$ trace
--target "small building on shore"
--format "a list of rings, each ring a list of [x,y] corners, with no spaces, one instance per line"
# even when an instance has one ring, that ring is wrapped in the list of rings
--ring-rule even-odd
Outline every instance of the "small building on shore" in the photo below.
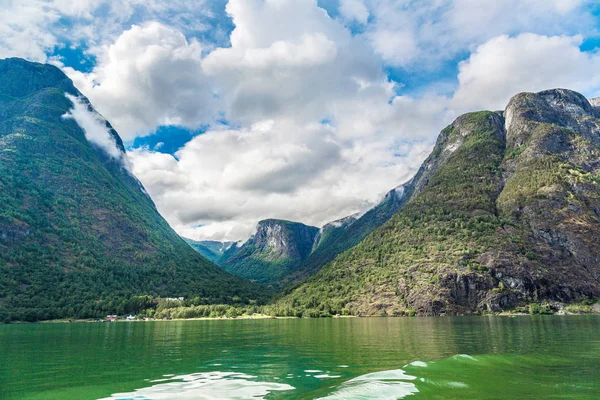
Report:
[[[118,316],[116,315],[107,315],[105,319],[105,322],[116,322],[118,320]]]

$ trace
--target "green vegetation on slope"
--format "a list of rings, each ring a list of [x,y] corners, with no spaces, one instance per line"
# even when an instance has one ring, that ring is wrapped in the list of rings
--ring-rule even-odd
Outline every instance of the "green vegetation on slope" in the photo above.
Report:
[[[400,208],[408,197],[401,197],[395,190],[391,190],[386,196],[383,201],[356,220],[349,222],[338,227],[330,228],[319,241],[316,247],[302,264],[298,266],[293,274],[285,278],[285,282],[299,281],[315,273],[322,267],[334,259],[338,255],[355,246],[376,228],[380,226],[392,217]]]
[[[517,96],[506,110],[511,120],[508,131],[504,130],[504,119],[497,113],[482,112],[464,115],[443,131],[433,152],[420,171],[431,171],[426,177],[416,176],[422,188],[394,217],[355,247],[340,256],[274,304],[273,312],[278,315],[325,316],[335,314],[371,315],[425,315],[458,314],[507,310],[543,301],[576,302],[600,296],[599,270],[600,250],[600,151],[599,122],[581,95],[558,90]],[[565,103],[580,105],[582,110],[573,112]]]
[[[226,273],[194,252],[169,226],[159,214],[139,183],[118,160],[113,159],[87,141],[83,131],[74,120],[61,117],[73,106],[64,93],[81,96],[68,78],[57,68],[16,59],[0,60],[0,156],[0,321],[22,320],[29,321],[67,317],[89,318],[112,312],[125,300],[135,295],[149,295],[153,297],[199,297],[206,303],[247,302],[251,299],[266,300],[260,288]],[[116,133],[107,125],[121,149],[122,144]]]
[[[408,306],[402,297],[408,292],[418,290],[424,304],[435,306],[438,295],[435,287],[441,269],[446,273],[465,273],[479,277],[482,267],[474,261],[473,255],[486,246],[486,241],[493,240],[495,230],[504,223],[496,214],[494,198],[501,186],[501,173],[499,169],[505,145],[501,133],[502,118],[490,111],[462,116],[457,128],[449,127],[446,132],[450,135],[460,135],[460,129],[474,129],[464,139],[463,143],[438,170],[422,193],[409,203],[389,221],[371,234],[357,246],[345,253],[278,303],[280,313],[313,316],[337,314],[398,315],[410,315],[416,311]],[[436,310],[421,310],[432,313]]]

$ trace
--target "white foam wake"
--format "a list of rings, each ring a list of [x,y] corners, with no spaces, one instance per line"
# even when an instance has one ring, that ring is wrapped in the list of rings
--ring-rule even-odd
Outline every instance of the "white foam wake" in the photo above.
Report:
[[[345,382],[334,393],[316,400],[348,400],[352,399],[379,400],[395,400],[400,399],[418,392],[418,390],[412,382],[416,377],[408,375],[402,370],[390,370],[363,375]]]
[[[159,382],[170,381],[166,383],[161,383],[150,387],[138,389],[129,393],[117,393],[107,398],[99,400],[166,400],[179,399],[184,400],[188,399],[201,400],[233,399],[238,400],[251,400],[264,399],[270,392],[277,391],[295,390],[292,386],[285,384],[251,381],[257,377],[240,373],[228,372],[209,372],[207,373],[197,373],[186,375],[174,376],[168,379],[161,379],[152,382]]]

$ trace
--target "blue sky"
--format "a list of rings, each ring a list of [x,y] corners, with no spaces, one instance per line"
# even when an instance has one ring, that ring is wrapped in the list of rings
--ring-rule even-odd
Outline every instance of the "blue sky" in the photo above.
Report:
[[[0,57],[17,56],[58,65],[126,141],[131,166],[171,225],[181,234],[198,239],[245,239],[259,219],[276,217],[318,225],[371,207],[391,188],[410,178],[430,150],[440,130],[463,112],[481,109],[502,109],[514,93],[558,87],[571,88],[591,97],[600,95],[600,4],[590,0],[453,0],[432,1],[386,0],[203,0],[194,1],[88,0],[69,2],[58,0],[8,1],[5,13],[11,20],[0,20]]]

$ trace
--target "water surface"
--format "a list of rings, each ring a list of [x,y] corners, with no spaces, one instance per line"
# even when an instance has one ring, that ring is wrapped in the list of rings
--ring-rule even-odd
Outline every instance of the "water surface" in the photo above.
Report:
[[[371,399],[394,400],[402,398],[485,399],[559,398],[588,399],[600,396],[600,316],[521,316],[519,317],[391,318],[240,320],[7,325],[0,326],[0,399],[262,399]]]

